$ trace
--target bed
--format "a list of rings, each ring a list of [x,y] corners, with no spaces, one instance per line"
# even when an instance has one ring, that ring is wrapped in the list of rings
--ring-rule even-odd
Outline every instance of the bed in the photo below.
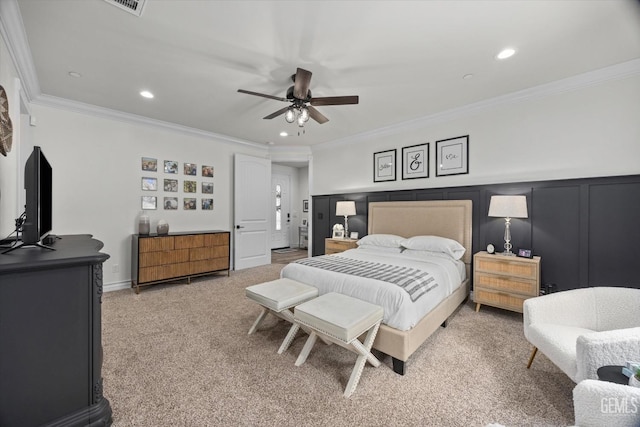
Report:
[[[472,256],[471,238],[472,234],[472,202],[468,200],[451,201],[375,202],[369,203],[368,216],[368,235],[395,235],[407,238],[414,236],[438,236],[454,240],[463,246],[464,250],[458,266],[460,283],[437,287],[442,289],[427,293],[437,297],[437,302],[428,308],[428,312],[419,314],[419,318],[408,320],[404,319],[405,325],[399,324],[386,316],[372,347],[392,357],[394,372],[404,375],[407,360],[434,331],[447,320],[469,295],[470,267]],[[368,279],[369,283],[363,282],[364,278],[345,275],[338,277],[341,273],[335,271],[319,272],[318,268],[293,262],[282,270],[281,276],[286,277],[316,286],[321,294],[332,291],[344,293],[382,305],[388,304],[375,301],[378,296],[366,295],[367,291],[373,294],[381,293],[377,291],[370,292],[372,286],[377,280]],[[416,260],[403,258],[394,254],[374,254],[366,255],[362,249],[353,249],[340,254],[330,255],[329,257],[342,256],[344,260],[358,259],[375,262],[381,259],[386,263],[399,263],[410,268]],[[442,295],[436,296],[445,288],[450,288]],[[417,300],[431,301],[433,299],[421,297]],[[321,259],[327,257],[314,257],[309,260]],[[402,313],[393,315],[403,317]]]

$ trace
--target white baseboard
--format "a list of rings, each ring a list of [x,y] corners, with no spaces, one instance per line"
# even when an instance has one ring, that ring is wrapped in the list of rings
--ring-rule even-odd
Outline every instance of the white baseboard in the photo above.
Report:
[[[123,281],[121,282],[117,282],[106,284],[103,285],[103,292],[108,292],[120,290],[125,289],[131,289],[131,282],[129,281]]]

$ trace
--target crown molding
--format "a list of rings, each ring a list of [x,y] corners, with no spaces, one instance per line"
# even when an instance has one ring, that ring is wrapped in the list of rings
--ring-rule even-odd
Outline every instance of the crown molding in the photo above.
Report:
[[[323,149],[366,141],[375,138],[394,135],[399,133],[423,128],[477,114],[482,111],[506,105],[555,95],[601,84],[613,80],[623,79],[640,74],[640,59],[633,60],[533,87],[455,108],[430,115],[371,130],[351,136],[327,142],[314,145],[313,149]]]
[[[4,40],[15,67],[27,100],[31,101],[41,94],[41,92],[34,64],[19,7],[16,0],[0,0],[0,34]]]
[[[48,95],[39,95],[31,104],[62,109],[78,113],[91,115],[123,122],[146,125],[188,135],[219,140],[224,142],[249,146],[267,151],[269,149],[265,145],[224,135],[185,126],[173,123],[149,118],[129,113],[119,111]]]

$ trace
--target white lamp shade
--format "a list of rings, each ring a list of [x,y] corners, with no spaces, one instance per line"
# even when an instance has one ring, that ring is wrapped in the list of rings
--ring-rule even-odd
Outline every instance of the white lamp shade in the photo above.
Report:
[[[351,216],[356,215],[355,202],[353,201],[338,201],[336,204],[336,215],[339,216]]]
[[[526,196],[518,195],[509,196],[508,194],[503,196],[492,196],[490,200],[490,204],[488,216],[491,217],[514,218],[527,218],[528,214],[526,200]]]

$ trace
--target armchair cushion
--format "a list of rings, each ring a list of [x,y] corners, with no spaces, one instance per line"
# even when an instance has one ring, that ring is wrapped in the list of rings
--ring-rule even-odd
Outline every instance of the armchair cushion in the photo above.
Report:
[[[588,379],[578,383],[573,391],[575,425],[581,427],[637,427],[640,423],[640,388],[603,381]]]

